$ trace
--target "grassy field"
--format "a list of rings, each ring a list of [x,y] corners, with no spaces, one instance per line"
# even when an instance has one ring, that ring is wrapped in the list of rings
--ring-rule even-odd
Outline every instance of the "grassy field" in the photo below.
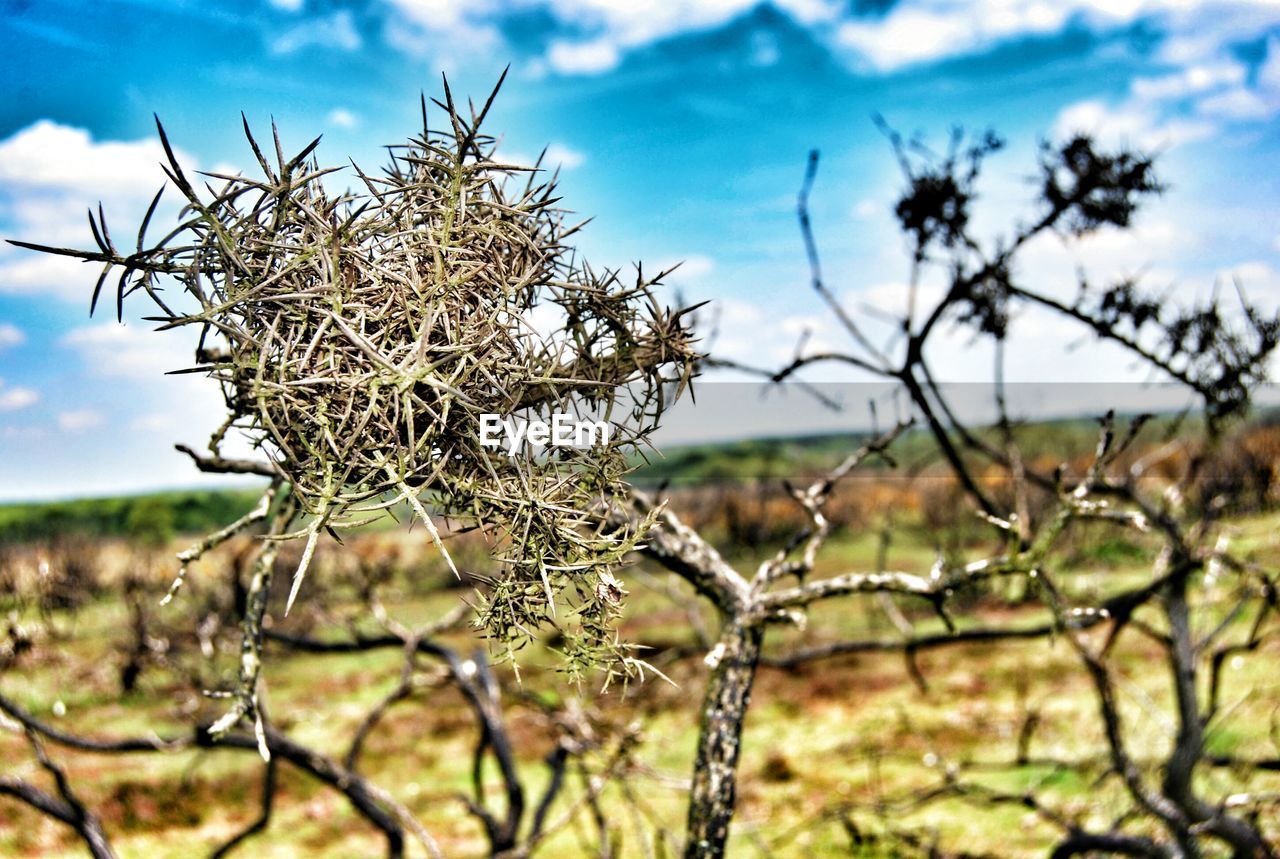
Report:
[[[912,855],[935,844],[947,850],[1006,855],[1042,855],[1055,833],[1025,808],[954,799],[916,805],[909,799],[942,784],[949,770],[967,783],[1015,793],[1030,789],[1065,812],[1096,823],[1122,807],[1122,787],[1105,773],[1103,736],[1086,677],[1067,643],[1051,637],[1015,643],[958,645],[918,654],[923,686],[913,680],[901,653],[849,655],[790,669],[762,667],[748,720],[731,856]],[[52,608],[12,595],[5,597],[10,629],[21,626],[35,643],[0,673],[0,691],[58,727],[93,736],[182,735],[196,718],[222,712],[198,690],[230,675],[237,654],[234,629],[212,634],[209,660],[191,634],[218,577],[235,562],[229,550],[195,568],[192,582],[167,609],[156,605],[174,571],[163,552],[103,539],[94,545],[97,591]],[[626,794],[610,789],[600,797],[602,813],[617,824],[616,856],[671,855],[663,839],[680,834],[705,669],[692,629],[714,620],[693,594],[641,566],[623,573],[630,589],[622,638],[649,646],[648,657],[673,683],[654,678],[603,694],[565,684],[554,653],[540,645],[521,654],[519,683],[508,665],[497,668],[527,795],[538,796],[549,774],[543,761],[553,742],[543,706],[580,700],[615,730],[637,722],[639,742]],[[200,855],[256,816],[263,764],[251,751],[207,750],[129,756],[97,755],[50,747],[89,806],[98,812],[122,856],[173,857]],[[422,687],[392,708],[367,741],[360,770],[414,812],[449,857],[484,854],[483,830],[459,797],[469,790],[477,728],[456,688],[433,680],[427,659]],[[266,675],[271,719],[290,735],[338,759],[367,711],[397,684],[402,656],[396,649],[349,655],[304,655],[269,645]],[[389,613],[405,624],[425,623],[452,610],[469,592],[453,588],[419,532],[389,531],[358,538],[343,551],[334,546],[285,627],[340,639],[357,604],[343,601],[342,556],[392,558],[378,592]],[[339,794],[284,766],[269,828],[242,848],[242,856],[381,856],[384,842]],[[1210,732],[1211,753],[1256,759],[1276,756],[1280,647],[1275,640],[1228,665],[1223,692],[1230,716]],[[1121,704],[1134,745],[1153,763],[1171,742],[1169,683],[1151,640],[1130,634],[1116,653],[1123,680]],[[776,627],[767,642],[770,655],[834,640],[893,637],[895,629],[878,599],[841,600],[814,609],[804,630]],[[1139,543],[1107,545],[1084,542],[1076,550],[1069,577],[1079,593],[1105,593],[1149,575],[1149,548]],[[11,801],[0,800],[0,856],[83,856],[71,830]],[[165,653],[149,657],[133,691],[121,694],[121,673],[134,622],[124,586],[132,573],[131,593],[143,602]],[[1043,622],[1046,612],[1003,594],[974,594],[956,614],[960,626]],[[818,576],[873,566],[880,545],[873,528],[843,531],[824,553]],[[1280,514],[1242,518],[1229,526],[1235,546],[1262,564],[1280,562]],[[1230,789],[1280,791],[1280,773],[1204,769],[1199,776],[1209,797]],[[905,528],[888,550],[894,568],[924,572],[936,554],[924,528]],[[580,814],[543,844],[541,856],[590,855],[591,815]],[[0,733],[2,769],[40,782],[43,777],[21,735]],[[918,605],[898,603],[922,632],[942,631],[941,623]],[[565,812],[586,788],[571,778],[552,812]],[[441,637],[466,652],[478,643],[466,628]],[[1014,763],[1029,714],[1034,724],[1023,763]],[[11,548],[7,564],[19,570],[34,558]],[[1055,767],[1051,758],[1090,762],[1079,772]],[[493,795],[501,790],[496,773],[485,775]],[[750,566],[751,553],[739,552],[734,560]]]

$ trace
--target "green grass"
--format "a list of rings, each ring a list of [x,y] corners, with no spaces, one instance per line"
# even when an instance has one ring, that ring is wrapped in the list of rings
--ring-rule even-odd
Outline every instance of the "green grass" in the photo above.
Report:
[[[955,800],[878,815],[877,802],[939,785],[946,765],[969,765],[973,781],[1011,793],[1035,788],[1043,799],[1067,810],[1097,808],[1103,818],[1126,807],[1119,784],[1102,776],[1103,736],[1086,678],[1066,641],[1049,639],[1004,645],[971,645],[921,653],[917,660],[929,688],[917,689],[900,654],[869,654],[784,670],[761,668],[743,743],[739,805],[730,856],[751,856],[762,842],[780,856],[902,856],[902,847],[885,833],[911,828],[935,834],[944,848],[1041,856],[1053,833],[1017,806],[982,807]],[[127,757],[82,754],[52,747],[89,804],[102,816],[122,856],[185,857],[200,853],[256,815],[261,763],[253,753],[221,750]],[[157,668],[144,673],[140,691],[122,700],[117,687],[118,646],[128,637],[128,614],[118,595],[110,592],[79,609],[71,638],[46,640],[16,668],[0,676],[0,689],[61,728],[105,737],[183,731],[195,715],[219,713],[220,702],[201,699],[178,672]],[[459,693],[447,685],[425,689],[393,709],[367,742],[361,770],[408,805],[452,857],[482,854],[482,832],[457,796],[468,790],[476,728]],[[697,657],[661,664],[678,687],[656,680],[599,698],[565,685],[547,648],[536,645],[521,657],[525,688],[555,702],[581,695],[600,704],[606,719],[622,724],[641,717],[644,735],[637,756],[651,776],[636,779],[644,802],[672,833],[682,832],[685,797],[678,784],[690,774],[705,667]],[[299,655],[269,646],[266,675],[270,713],[287,733],[339,759],[365,712],[397,682],[400,656],[396,650],[334,656]],[[340,796],[284,766],[275,818],[241,855],[341,857],[379,854],[383,843]],[[1230,665],[1224,681],[1225,724],[1211,726],[1210,751],[1251,756],[1275,755],[1270,743],[1280,649],[1274,643]],[[1168,727],[1151,713],[1170,713],[1169,678],[1149,639],[1131,634],[1116,648],[1122,711],[1141,765],[1149,765],[1168,749]],[[875,599],[852,598],[814,608],[805,629],[778,627],[769,633],[768,652],[843,638],[891,636],[895,631]],[[0,800],[0,855],[70,857],[84,853],[69,831],[8,800]],[[680,644],[691,640],[684,608],[625,571],[631,592],[622,633],[627,640]],[[1065,579],[1071,589],[1112,591],[1147,576],[1146,561],[1129,548],[1085,546]],[[547,779],[548,736],[509,692],[508,714],[528,795],[536,798]],[[385,596],[389,612],[410,625],[438,617],[467,594],[401,581]],[[830,544],[816,576],[869,567],[878,549],[873,535],[848,531]],[[1031,745],[1031,758],[1098,758],[1097,771],[1074,774],[1036,763],[1015,767],[1016,738],[1028,707],[1042,719]],[[1269,514],[1232,523],[1236,549],[1261,559],[1277,557],[1279,516]],[[980,601],[956,615],[962,627],[982,622],[1029,623],[1044,619],[1044,611]],[[889,553],[891,567],[922,572],[933,561],[934,548],[906,531]],[[20,777],[42,778],[21,738],[0,733],[0,760]],[[585,856],[577,830],[568,829],[545,844],[542,856]],[[1201,786],[1209,797],[1236,790],[1242,779],[1204,770]],[[941,622],[917,602],[899,601],[922,633],[942,630]],[[630,821],[629,801],[612,791],[602,801],[609,819]],[[1280,790],[1280,775],[1256,773],[1241,777],[1249,790]],[[858,848],[835,812],[845,805],[864,843]],[[621,854],[639,857],[639,834],[627,824]],[[464,630],[445,639],[466,650],[477,642]],[[180,616],[196,599],[189,589],[170,610]],[[235,669],[234,648],[217,657],[224,674]],[[1209,628],[1222,614],[1197,617],[1198,628]],[[516,689],[509,667],[497,670],[510,690]],[[749,570],[757,559],[744,552],[735,560]],[[37,622],[30,608],[17,607],[23,622]],[[344,634],[340,626],[321,629],[328,636]],[[71,617],[54,615],[59,626],[70,627]]]

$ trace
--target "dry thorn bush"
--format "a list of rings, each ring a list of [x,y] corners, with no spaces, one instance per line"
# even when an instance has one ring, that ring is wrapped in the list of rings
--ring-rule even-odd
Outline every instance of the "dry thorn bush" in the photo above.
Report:
[[[88,251],[18,243],[34,249],[103,264],[93,306],[109,276],[115,276],[118,315],[127,297],[142,292],[157,309],[161,329],[198,329],[197,366],[180,371],[205,373],[221,384],[228,416],[210,439],[208,456],[184,449],[206,470],[262,473],[273,483],[256,511],[179,556],[184,568],[213,546],[248,526],[267,519],[267,541],[306,540],[285,610],[293,604],[320,535],[356,526],[406,503],[454,569],[431,514],[482,530],[492,542],[497,567],[479,600],[478,623],[507,659],[540,627],[555,626],[565,635],[565,669],[577,680],[592,666],[629,673],[638,666],[611,630],[624,590],[613,573],[649,523],[608,521],[599,510],[624,489],[629,458],[691,376],[696,356],[683,312],[666,309],[653,294],[663,275],[624,282],[616,271],[592,269],[566,243],[579,228],[558,205],[555,175],[495,160],[496,141],[480,131],[498,87],[481,107],[456,105],[445,82],[443,102],[444,131],[430,129],[425,98],[421,133],[390,151],[390,164],[377,176],[352,165],[359,190],[333,193],[333,172],[315,159],[319,138],[288,158],[273,128],[275,160],[269,159],[244,122],[260,177],[205,172],[199,182],[183,171],[159,122],[168,178],[185,202],[180,223],[154,244],[145,238],[161,194],[146,213],[133,252],[118,251],[101,210],[89,217],[97,249]],[[553,412],[604,419],[611,429],[605,444],[507,452],[482,447],[479,416],[543,417]],[[265,599],[249,599],[241,691],[255,686]],[[228,459],[221,447],[237,429],[266,457],[258,462]],[[253,586],[267,593],[273,549],[267,546],[255,570]],[[251,694],[231,719],[253,710]]]

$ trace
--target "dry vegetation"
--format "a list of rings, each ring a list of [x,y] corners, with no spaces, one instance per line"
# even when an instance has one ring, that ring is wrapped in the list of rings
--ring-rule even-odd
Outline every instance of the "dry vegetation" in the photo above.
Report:
[[[489,104],[462,112],[445,89],[443,133],[426,126],[359,195],[328,196],[310,147],[271,163],[248,135],[263,179],[216,175],[222,186],[197,190],[170,153],[169,178],[185,198],[184,222],[157,244],[117,251],[100,210],[91,220],[97,250],[27,247],[102,263],[123,299],[141,291],[169,325],[200,328],[199,370],[222,384],[229,416],[195,460],[206,471],[259,473],[271,483],[254,511],[179,553],[190,587],[168,586],[159,548],[144,541],[110,551],[83,543],[6,550],[7,627],[0,698],[12,771],[0,777],[2,837],[13,850],[48,852],[77,836],[100,859],[124,844],[144,855],[189,855],[195,841],[218,857],[240,848],[283,855],[624,855],[1019,854],[1274,857],[1280,729],[1276,679],[1275,430],[1239,430],[1280,340],[1280,319],[1211,297],[1176,305],[1128,280],[1058,297],[1018,275],[1017,255],[1034,237],[1130,228],[1142,201],[1163,190],[1150,157],[1077,136],[1041,151],[1033,213],[993,240],[973,235],[969,220],[983,163],[1004,145],[995,134],[956,135],[943,155],[889,132],[907,183],[894,213],[913,253],[904,313],[885,344],[875,343],[824,282],[806,205],[819,162],[814,152],[797,202],[813,288],[850,337],[845,352],[811,352],[805,340],[785,368],[738,368],[781,383],[831,361],[897,385],[913,416],[793,484],[653,495],[623,480],[627,459],[697,368],[726,364],[694,353],[686,310],[663,308],[640,273],[633,287],[576,261],[548,183],[517,190],[478,128]],[[938,328],[953,324],[992,344],[999,363],[1016,308],[1033,307],[1125,351],[1199,400],[1200,415],[1157,439],[1148,416],[1100,416],[1079,452],[1036,443],[993,388],[1000,418],[988,429],[964,426],[931,368]],[[605,449],[492,458],[476,443],[477,414],[579,406],[605,410],[621,431]],[[398,503],[410,506],[422,534],[381,533],[334,545],[337,530]],[[894,478],[866,476],[916,438],[930,454]],[[233,426],[256,440],[259,459],[226,459],[220,443]],[[173,310],[160,286],[174,280],[191,310]],[[916,294],[926,275],[946,280],[940,299]],[[530,316],[549,306],[558,316],[549,335]]]
[[[1054,832],[1024,807],[986,804],[990,790],[1015,798],[1033,787],[1041,800],[1092,815],[1118,813],[1125,801],[1109,781],[1084,677],[1064,641],[1038,636],[1021,643],[950,644],[941,623],[917,603],[815,609],[808,630],[779,635],[766,652],[741,768],[740,825],[729,850],[789,855],[897,855],[930,849],[1011,855],[1038,854]],[[241,537],[199,561],[182,596],[163,609],[175,548],[80,540],[5,548],[8,629],[4,652],[6,697],[56,728],[115,737],[180,733],[190,721],[208,722],[220,709],[201,692],[225,684],[236,668],[238,608],[253,555],[252,541]],[[596,747],[581,750],[583,772],[605,772],[625,739],[627,763],[597,800],[607,842],[623,856],[676,849],[698,708],[695,697],[715,619],[690,594],[647,565],[624,573],[632,591],[622,632],[679,686],[653,682],[601,699],[563,682],[555,655],[544,648],[525,654],[523,687],[508,670],[498,672],[505,723],[522,777],[532,791],[544,789],[565,718],[589,711]],[[263,767],[252,754],[201,749],[138,760],[93,754],[65,762],[84,802],[98,813],[122,855],[188,856],[194,844],[214,846],[253,820]],[[482,819],[470,813],[465,797],[478,726],[464,696],[444,670],[427,663],[409,695],[390,709],[365,739],[360,771],[425,823],[445,855],[482,855],[489,847]],[[344,546],[322,541],[298,611],[283,629],[332,641],[381,633],[370,604],[411,625],[450,616],[470,585],[454,579],[421,533],[394,530],[361,535]],[[954,503],[954,485],[929,473],[915,482],[890,476],[848,483],[832,500],[839,529],[814,576],[879,564],[923,574],[934,563],[937,535],[950,533],[957,549],[980,551],[985,536]],[[402,657],[394,647],[363,654],[307,654],[271,646],[266,673],[276,727],[338,759],[371,710],[398,688]],[[1220,695],[1232,705],[1230,725],[1208,739],[1214,768],[1203,777],[1264,796],[1280,789],[1275,747],[1277,639],[1229,656]],[[272,822],[253,845],[255,855],[363,855],[379,850],[380,836],[314,779],[285,768],[280,773]],[[678,493],[674,508],[731,548],[735,562],[753,562],[739,535],[766,529],[783,510],[756,488],[721,485]],[[1115,656],[1137,750],[1156,761],[1168,745],[1169,683],[1146,665],[1159,657],[1159,646],[1139,636]],[[1074,592],[1094,599],[1143,579],[1151,542],[1119,542],[1097,529],[1076,541],[1066,580]],[[74,832],[19,806],[5,805],[2,849],[16,855],[80,855]],[[998,588],[966,595],[962,627],[1037,627],[1048,617],[1026,593]],[[1273,513],[1243,517],[1224,529],[1245,558],[1265,566],[1280,560]],[[602,836],[585,812],[543,844],[548,855],[595,853]],[[451,553],[465,570],[485,563],[484,541],[470,533],[450,539]],[[904,659],[896,624],[903,616],[933,642]],[[3,743],[19,774],[40,777],[17,735]],[[552,808],[561,814],[584,796],[587,779],[571,780]],[[436,638],[464,654],[475,644],[467,631],[457,628]],[[1266,448],[1272,429],[1251,430],[1232,451]],[[834,645],[847,652],[821,661],[786,661]],[[488,795],[502,795],[503,781],[492,769],[483,777]],[[286,596],[283,575],[271,599],[276,617]],[[297,564],[297,545],[276,561],[285,572]],[[1226,476],[1240,456],[1234,452],[1213,473]],[[946,800],[924,807],[919,799],[937,793]],[[1242,493],[1250,507],[1266,498]]]
[[[920,648],[909,663],[899,650],[868,650],[787,667],[785,656],[829,644],[894,640],[898,612],[910,617],[920,633],[945,632],[927,609],[900,600],[815,610],[809,629],[780,635],[766,651],[741,769],[740,811],[730,855],[907,855],[936,848],[946,853],[1039,855],[1054,830],[1025,806],[988,802],[994,791],[1018,797],[1029,789],[1067,810],[1105,816],[1125,807],[1123,790],[1105,776],[1108,764],[1090,703],[1088,682],[1065,641],[1050,638]],[[95,736],[171,735],[218,714],[221,706],[200,694],[233,674],[238,650],[236,600],[243,597],[248,540],[222,547],[198,564],[182,597],[159,609],[171,575],[170,553],[116,541],[7,548],[5,568],[20,578],[9,584],[4,696],[52,726]],[[647,563],[624,573],[632,591],[622,629],[678,686],[653,681],[604,698],[578,692],[557,670],[557,656],[542,646],[522,657],[523,686],[509,670],[496,669],[505,722],[521,777],[533,797],[545,788],[566,718],[589,720],[592,733],[549,816],[561,815],[588,794],[591,775],[606,772],[622,744],[626,760],[597,800],[607,834],[603,839],[587,809],[547,839],[542,855],[595,855],[602,839],[620,856],[669,855],[678,844],[696,723],[706,641],[697,632],[714,628],[714,616]],[[226,840],[256,817],[264,765],[252,752],[191,749],[140,757],[53,752],[124,856],[190,856]],[[486,853],[484,822],[467,809],[478,724],[444,661],[423,659],[410,693],[392,706],[363,741],[359,770],[422,821],[447,857]],[[344,547],[322,540],[306,592],[282,630],[334,641],[382,631],[367,613],[370,599],[410,626],[449,617],[465,594],[421,533],[391,530],[357,536]],[[275,727],[339,760],[367,714],[399,685],[402,657],[396,647],[361,653],[305,654],[269,642],[266,678]],[[1216,763],[1202,778],[1260,794],[1280,792],[1275,739],[1279,640],[1270,637],[1260,648],[1230,656],[1221,693],[1233,706],[1231,725],[1208,740]],[[883,551],[895,567],[925,573],[935,556],[919,513],[933,482],[865,481],[842,502],[856,528],[840,531],[815,576],[875,563]],[[343,796],[285,764],[270,824],[245,851],[256,856],[367,856],[383,849],[378,831],[354,815]],[[1159,646],[1136,636],[1116,656],[1135,747],[1156,760],[1171,740],[1164,719],[1172,689],[1165,675],[1143,669]],[[84,848],[72,830],[19,805],[0,804],[0,853],[18,856],[78,856]],[[1078,591],[1102,593],[1144,577],[1146,544],[1115,557],[1101,543],[1080,546],[1081,560],[1067,579]],[[961,626],[1033,626],[1046,620],[1044,611],[1017,593],[971,594]],[[1280,562],[1274,514],[1244,516],[1228,528],[1237,547],[1258,563]],[[41,777],[20,735],[0,735],[0,753],[20,776]],[[873,524],[886,494],[900,499],[891,545],[882,548]],[[449,542],[463,567],[484,556],[472,535]],[[436,639],[466,655],[475,647],[470,632],[456,627]],[[483,775],[488,796],[503,796],[503,778],[492,767]],[[697,492],[675,500],[677,510],[707,509]],[[82,598],[70,605],[58,599],[72,576]],[[271,600],[278,609],[285,599],[283,575]],[[1272,761],[1242,774],[1241,761]],[[297,563],[296,554],[278,559],[282,571]],[[934,804],[920,801],[933,792],[948,794]]]

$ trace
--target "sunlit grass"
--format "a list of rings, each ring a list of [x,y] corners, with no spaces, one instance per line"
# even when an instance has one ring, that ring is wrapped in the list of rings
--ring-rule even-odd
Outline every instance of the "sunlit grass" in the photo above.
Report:
[[[953,799],[917,808],[898,808],[891,803],[942,782],[947,766],[958,767],[968,781],[1013,794],[1034,789],[1042,801],[1071,812],[1124,807],[1123,788],[1106,776],[1102,734],[1086,678],[1064,640],[954,646],[917,655],[926,690],[913,683],[901,653],[868,654],[816,663],[791,670],[761,668],[747,723],[737,817],[729,855],[753,855],[763,844],[777,856],[901,856],[885,832],[912,829],[956,850],[1038,855],[1054,833],[1022,807],[976,805]],[[95,755],[52,748],[91,807],[98,811],[122,856],[185,857],[202,852],[256,816],[263,763],[249,751],[211,750],[132,756]],[[159,667],[144,672],[138,691],[121,698],[118,686],[119,647],[128,634],[128,609],[114,592],[53,618],[54,626],[74,634],[44,641],[29,661],[0,678],[4,692],[59,728],[103,737],[189,732],[193,713],[216,712],[216,703],[198,699],[184,678]],[[470,764],[477,728],[459,692],[445,685],[426,689],[391,709],[365,746],[360,770],[412,809],[449,856],[483,854],[483,833],[458,796],[470,790]],[[268,644],[266,704],[276,724],[301,741],[341,760],[356,724],[396,683],[401,656],[395,648],[360,654],[305,656]],[[608,715],[644,722],[639,758],[654,777],[637,781],[645,801],[673,836],[683,831],[686,781],[696,738],[698,701],[705,671],[697,655],[673,661],[653,652],[678,689],[658,680],[613,691],[599,701]],[[285,766],[272,825],[241,855],[342,857],[381,854],[384,842],[338,795]],[[1274,642],[1224,666],[1224,723],[1209,726],[1208,751],[1248,758],[1275,755],[1270,733],[1280,686],[1275,669],[1280,649]],[[1169,677],[1150,640],[1129,635],[1116,653],[1125,729],[1144,762],[1155,762],[1171,743]],[[897,634],[876,598],[854,599],[815,608],[806,629],[774,628],[767,652],[845,638],[885,638]],[[622,635],[661,648],[692,643],[685,607],[626,572],[631,591]],[[84,850],[67,829],[11,802],[0,802],[0,855],[78,857]],[[438,618],[468,593],[431,589],[439,570],[415,568],[416,583],[396,581],[387,591],[387,610],[410,625]],[[549,744],[508,695],[509,716],[527,794],[537,797],[546,782]],[[595,691],[574,689],[557,671],[558,657],[543,643],[521,654],[522,687],[552,702]],[[1146,576],[1143,559],[1123,557],[1075,567],[1070,576],[1081,589],[1111,592]],[[830,544],[819,576],[869,566],[878,556],[875,534],[848,532]],[[960,629],[981,623],[1034,624],[1048,617],[1034,601],[1022,609],[979,600],[955,616]],[[1267,515],[1231,523],[1236,549],[1262,559],[1274,555],[1280,516]],[[1228,790],[1280,790],[1277,773],[1228,773],[1201,768],[1201,787],[1209,798]],[[622,854],[639,856],[655,832],[632,825],[632,811],[618,793],[606,792],[603,810],[623,827]],[[935,547],[907,537],[890,546],[893,567],[920,571],[932,563]],[[0,757],[18,776],[42,778],[20,736],[0,733]],[[583,855],[583,830],[569,827],[545,842],[540,856]],[[1030,709],[1040,714],[1026,765],[1015,765],[1018,734]],[[945,629],[926,606],[898,602],[922,635]],[[1061,770],[1044,761],[1054,759],[1094,761],[1080,773]],[[465,628],[444,638],[464,651],[479,643]],[[338,639],[345,631],[329,625],[315,634]],[[496,796],[502,788],[491,770],[488,786]],[[511,667],[497,668],[515,690]],[[558,808],[581,790],[572,784]]]

